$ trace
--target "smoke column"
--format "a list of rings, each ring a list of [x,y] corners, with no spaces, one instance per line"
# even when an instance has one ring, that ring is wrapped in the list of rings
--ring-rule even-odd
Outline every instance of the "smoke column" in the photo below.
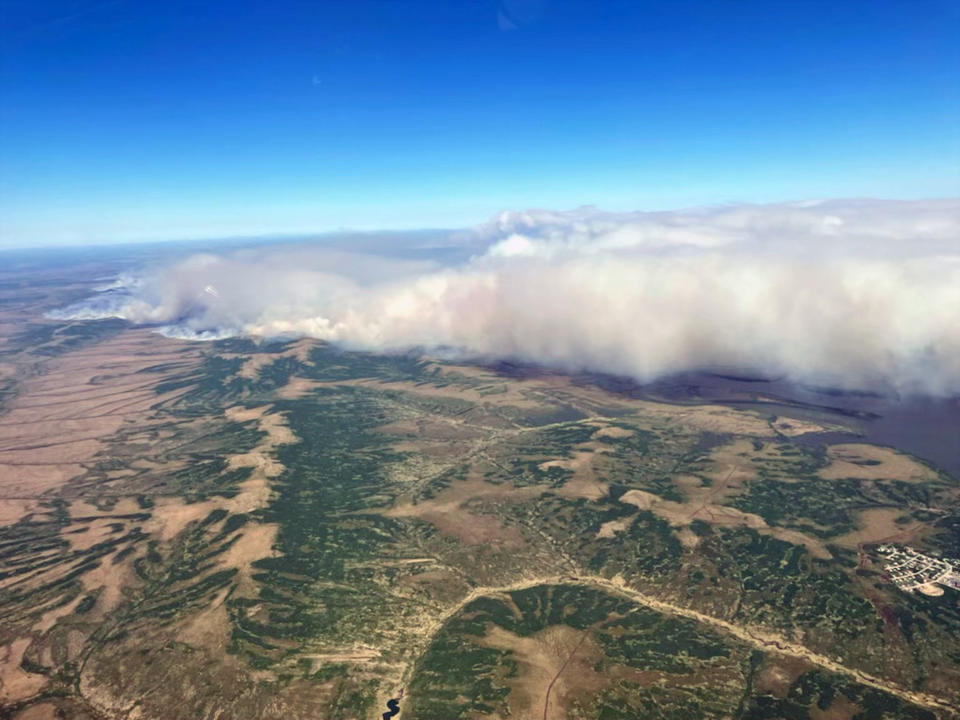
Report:
[[[198,254],[150,271],[58,313],[60,317],[115,317],[162,326],[165,333],[201,339],[238,335],[318,337],[356,350],[391,351],[419,348],[470,357],[515,359],[566,369],[616,373],[646,380],[668,373],[714,367],[750,369],[844,387],[882,386],[904,392],[960,393],[960,200],[903,202],[863,200],[766,205],[741,205],[670,212],[605,213],[595,210],[506,212],[469,232],[450,234],[442,244],[416,235],[373,241],[279,245],[215,254]]]

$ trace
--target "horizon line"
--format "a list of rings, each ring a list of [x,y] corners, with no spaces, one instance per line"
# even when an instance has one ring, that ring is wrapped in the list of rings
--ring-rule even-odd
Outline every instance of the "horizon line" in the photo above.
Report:
[[[56,242],[31,245],[5,245],[0,238],[0,253],[33,251],[137,246],[142,247],[161,245],[202,243],[263,242],[320,238],[336,235],[356,236],[382,234],[459,232],[468,231],[507,212],[570,212],[582,209],[593,209],[601,213],[640,213],[685,212],[736,207],[800,206],[822,204],[830,202],[882,202],[915,203],[960,200],[959,194],[906,199],[895,197],[865,196],[838,196],[762,202],[758,201],[729,200],[710,203],[687,204],[668,207],[621,210],[606,210],[594,203],[585,203],[561,209],[538,206],[519,208],[506,208],[488,215],[486,220],[452,227],[420,225],[406,227],[401,225],[370,228],[341,227],[325,230],[303,230],[220,235],[216,234],[204,235],[191,234],[186,236],[136,239],[103,240],[88,242]]]

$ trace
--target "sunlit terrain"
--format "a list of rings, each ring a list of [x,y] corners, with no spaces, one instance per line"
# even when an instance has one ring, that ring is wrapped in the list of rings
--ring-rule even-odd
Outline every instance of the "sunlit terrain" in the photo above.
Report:
[[[958,700],[956,591],[911,594],[888,580],[882,546],[912,547],[938,556],[958,558],[956,454],[940,454],[936,463],[897,447],[895,418],[911,408],[906,400],[704,373],[644,384],[610,376],[562,373],[516,363],[471,364],[418,353],[348,353],[319,340],[199,342],[168,337],[122,320],[51,320],[52,312],[103,288],[105,275],[128,269],[95,257],[84,280],[48,259],[3,275],[3,412],[0,422],[3,529],[2,694],[6,711],[15,717],[192,716],[346,718],[378,716],[395,697],[405,718],[634,717],[655,705],[663,717],[949,717]],[[929,418],[956,428],[957,401],[928,399]]]
[[[415,0],[232,0],[0,0],[0,720],[960,720],[960,0]]]

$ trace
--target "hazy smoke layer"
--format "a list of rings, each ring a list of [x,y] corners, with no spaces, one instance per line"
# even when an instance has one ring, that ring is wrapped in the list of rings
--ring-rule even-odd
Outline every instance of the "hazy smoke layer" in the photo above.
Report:
[[[126,283],[126,291],[110,290],[63,312],[72,317],[120,316],[136,322],[162,324],[170,333],[203,338],[236,334],[313,336],[359,349],[390,350],[417,347],[623,374],[645,380],[664,373],[711,367],[750,369],[850,387],[885,385],[904,391],[960,393],[960,200],[915,202],[851,201],[715,208],[677,212],[612,214],[586,208],[568,212],[508,212],[441,247],[406,247],[395,237],[380,246],[366,241],[362,253],[341,246],[274,246],[219,255],[200,254]]]

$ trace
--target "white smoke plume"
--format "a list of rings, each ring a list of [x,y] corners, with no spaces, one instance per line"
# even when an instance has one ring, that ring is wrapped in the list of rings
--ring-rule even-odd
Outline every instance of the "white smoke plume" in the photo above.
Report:
[[[166,332],[200,339],[238,334],[310,336],[365,350],[442,349],[467,356],[521,360],[565,369],[609,372],[646,380],[672,372],[718,367],[747,369],[847,387],[885,386],[905,393],[960,394],[960,200],[903,202],[866,200],[735,206],[668,212],[604,213],[588,207],[568,212],[506,212],[472,231],[451,237],[446,247],[427,248],[395,237],[379,246],[366,241],[362,250],[350,250],[349,243],[266,247],[228,253],[195,255],[135,280],[125,292],[100,295],[62,312],[70,317],[118,317],[166,326]]]

